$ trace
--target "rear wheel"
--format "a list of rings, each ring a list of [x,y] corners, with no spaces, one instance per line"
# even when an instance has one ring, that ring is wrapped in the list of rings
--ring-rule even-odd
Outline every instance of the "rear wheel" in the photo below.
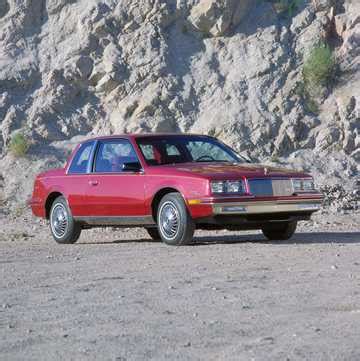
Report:
[[[266,226],[262,228],[262,231],[265,237],[270,240],[287,240],[291,238],[295,232],[296,231],[297,223],[296,221],[292,221],[294,222],[289,222],[279,223],[271,225]]]
[[[195,226],[194,222],[189,213],[182,196],[178,193],[173,192],[165,195],[161,200],[158,209],[157,216],[157,220],[159,233],[163,242],[169,245],[176,245],[174,246],[186,245],[192,243]]]
[[[50,227],[53,237],[57,243],[64,244],[70,244],[75,243],[78,239],[81,232],[81,228],[79,224],[75,222],[73,218],[70,210],[64,197],[61,196],[56,198],[52,205],[50,212]]]

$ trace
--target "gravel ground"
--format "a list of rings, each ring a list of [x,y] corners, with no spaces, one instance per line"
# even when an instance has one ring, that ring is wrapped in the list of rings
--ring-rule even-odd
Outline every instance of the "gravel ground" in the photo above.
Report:
[[[86,359],[119,360],[352,360],[360,360],[360,214],[342,215],[317,215],[313,222],[303,223],[294,237],[287,242],[268,242],[259,232],[196,232],[197,245],[177,248],[151,241],[142,229],[106,230],[85,231],[77,244],[68,246],[57,245],[51,238],[44,222],[33,219],[29,212],[15,218],[0,216],[0,360],[44,360],[55,359],[78,360]]]

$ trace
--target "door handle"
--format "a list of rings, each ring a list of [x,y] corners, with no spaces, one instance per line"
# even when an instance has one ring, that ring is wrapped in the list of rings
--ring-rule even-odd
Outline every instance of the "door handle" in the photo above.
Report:
[[[100,183],[99,182],[95,180],[91,180],[87,183],[90,183],[88,184],[92,186],[96,186]]]

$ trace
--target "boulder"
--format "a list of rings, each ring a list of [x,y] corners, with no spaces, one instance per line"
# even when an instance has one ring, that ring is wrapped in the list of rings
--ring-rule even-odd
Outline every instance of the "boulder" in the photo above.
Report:
[[[193,27],[198,31],[215,37],[220,36],[230,29],[231,26],[237,26],[247,14],[252,3],[252,0],[201,0],[198,4],[192,7],[189,18],[188,18]]]
[[[325,11],[330,10],[331,7],[335,5],[336,0],[312,0],[312,4],[313,4],[315,10],[318,11]]]

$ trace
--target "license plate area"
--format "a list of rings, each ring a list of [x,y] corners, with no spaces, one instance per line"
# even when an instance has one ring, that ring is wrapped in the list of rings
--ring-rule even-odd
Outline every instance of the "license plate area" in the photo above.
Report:
[[[248,179],[248,182],[250,193],[255,196],[260,196],[264,197],[269,196],[290,196],[294,193],[293,190],[292,183],[290,179],[272,179]]]

